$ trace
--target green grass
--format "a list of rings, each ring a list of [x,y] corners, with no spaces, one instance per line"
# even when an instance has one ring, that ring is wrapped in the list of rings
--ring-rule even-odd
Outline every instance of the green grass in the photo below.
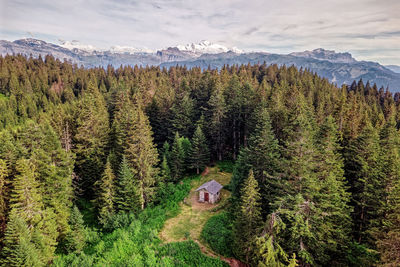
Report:
[[[4,94],[0,93],[0,100],[4,99],[4,100],[8,99]]]

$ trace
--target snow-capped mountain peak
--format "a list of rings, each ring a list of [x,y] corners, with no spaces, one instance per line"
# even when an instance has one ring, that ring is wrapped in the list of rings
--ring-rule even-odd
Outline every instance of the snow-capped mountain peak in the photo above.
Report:
[[[235,47],[229,48],[225,46],[219,44],[215,44],[209,41],[205,40],[203,40],[197,44],[193,43],[184,45],[180,45],[176,46],[177,49],[181,51],[190,52],[196,54],[214,54],[223,53],[231,51],[237,53],[242,53],[242,51]]]
[[[117,45],[115,46],[111,46],[109,50],[112,53],[132,54],[139,53],[152,53],[155,52],[147,48],[138,48],[127,46],[121,46]]]
[[[69,41],[61,40],[60,38],[60,46],[66,48],[70,50],[76,49],[88,52],[98,51],[99,49],[91,45],[89,45],[81,44],[80,42],[76,40]]]

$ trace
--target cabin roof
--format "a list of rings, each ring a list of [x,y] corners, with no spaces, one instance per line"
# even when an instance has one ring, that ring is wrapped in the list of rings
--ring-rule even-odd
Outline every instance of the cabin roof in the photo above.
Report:
[[[198,191],[202,189],[204,189],[213,194],[215,194],[220,191],[223,187],[223,186],[214,180],[212,180],[210,181],[205,183],[196,189],[196,191]]]

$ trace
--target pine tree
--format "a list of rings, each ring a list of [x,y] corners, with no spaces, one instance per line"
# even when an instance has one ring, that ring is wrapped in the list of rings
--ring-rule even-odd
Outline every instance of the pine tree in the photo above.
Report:
[[[132,172],[127,160],[124,155],[123,157],[120,166],[117,182],[116,202],[118,210],[130,212],[128,211],[134,211],[138,210],[139,204],[138,188],[134,179],[134,175]]]
[[[225,139],[225,127],[224,127],[226,116],[226,105],[222,87],[219,82],[215,89],[212,93],[208,103],[210,107],[210,113],[209,117],[210,125],[210,133],[212,137],[213,143],[213,149],[216,153],[216,157],[218,160],[222,160],[223,152],[223,147]]]
[[[114,186],[115,176],[112,169],[110,159],[108,157],[102,177],[95,183],[96,191],[97,196],[94,202],[96,207],[98,211],[99,219],[100,223],[104,223],[114,212],[114,197],[115,193]]]
[[[268,112],[266,109],[261,109],[257,115],[257,120],[255,128],[248,141],[248,147],[241,150],[241,156],[248,163],[237,168],[244,168],[247,164],[253,170],[255,178],[259,184],[262,200],[262,209],[264,214],[268,214],[271,210],[270,206],[280,194],[280,180],[282,164],[283,160],[280,153],[281,149],[276,138],[272,130]],[[240,185],[246,177],[240,177],[235,174],[233,178],[236,184]],[[241,175],[247,175],[245,172]],[[238,195],[235,192],[234,195]],[[240,162],[239,164],[244,164]]]
[[[65,246],[64,244],[65,249],[69,252],[80,252],[83,248],[85,245],[85,229],[84,224],[83,217],[78,208],[74,205],[71,211],[71,214],[69,218],[69,223],[71,230],[67,235],[65,239]]]
[[[194,169],[196,169],[196,173],[199,174],[201,169],[205,167],[209,160],[209,152],[207,142],[205,137],[200,127],[201,126],[198,126],[193,136],[192,141],[192,146],[190,152],[190,166]]]
[[[4,231],[6,223],[6,218],[7,208],[6,197],[8,192],[7,187],[9,170],[5,160],[0,159],[0,241],[1,239],[1,234]]]
[[[174,140],[171,148],[170,157],[170,162],[171,176],[172,180],[176,182],[182,179],[183,173],[184,173],[185,161],[185,152],[183,148],[181,140],[178,132],[176,132]]]
[[[387,215],[385,222],[384,228],[386,230],[381,237],[377,242],[377,247],[381,254],[381,259],[385,267],[386,266],[400,266],[400,251],[399,247],[400,241],[400,180],[397,180],[397,183],[394,185],[389,194],[388,201],[390,208]]]
[[[167,157],[164,153],[163,159],[161,165],[160,175],[162,179],[162,181],[170,181],[171,179],[171,172],[168,164]]]
[[[58,137],[48,122],[42,122],[40,126],[36,124],[27,124],[26,128],[21,133],[26,143],[30,142],[33,147],[31,159],[35,167],[39,184],[39,193],[42,197],[44,208],[50,208],[56,213],[57,229],[59,234],[58,239],[62,239],[68,231],[68,220],[73,192],[72,191],[72,175],[74,162],[71,153],[66,152],[62,147]]]
[[[285,229],[286,225],[282,220],[277,213],[271,213],[268,217],[265,224],[265,228],[262,233],[261,236],[256,238],[257,251],[258,255],[258,266],[263,267],[274,266],[278,267],[289,266],[297,266],[296,259],[294,254],[293,258],[289,260],[288,254],[284,250],[280,244],[280,243],[285,241],[278,235]]]
[[[52,209],[43,207],[42,199],[38,188],[39,183],[36,180],[36,173],[35,168],[31,161],[24,159],[22,159],[17,161],[16,169],[18,174],[13,182],[13,189],[11,193],[10,206],[15,214],[25,222],[31,233],[31,239],[34,246],[38,251],[38,257],[43,263],[51,261],[54,256],[57,234],[56,214],[54,213]]]
[[[39,184],[36,179],[37,174],[34,166],[30,160],[22,159],[17,162],[16,169],[18,173],[13,182],[13,189],[11,193],[10,202],[11,202],[10,207],[15,210],[15,213],[21,217],[27,224],[30,229],[40,222],[41,218],[41,214],[43,207],[42,198],[38,191],[39,191]]]
[[[381,220],[371,231],[377,240],[377,247],[385,266],[396,266],[400,264],[400,252],[399,248],[400,240],[400,149],[399,151],[400,140],[399,133],[396,128],[393,118],[389,118],[389,119],[381,131],[380,138],[381,150],[382,154],[381,159],[383,166],[382,171],[384,175],[384,179],[380,182],[385,184],[385,192],[386,198],[384,202],[380,213],[385,215],[379,218]]]
[[[352,201],[354,204],[354,210],[353,214],[354,226],[353,233],[357,242],[367,244],[371,246],[375,246],[375,239],[371,231],[379,225],[379,217],[382,216],[382,209],[385,199],[385,188],[383,182],[383,174],[381,166],[382,162],[380,158],[381,150],[379,143],[379,136],[377,131],[371,125],[367,125],[356,139],[351,141],[347,147],[345,153],[346,162],[345,169],[345,175],[349,182],[352,195]]]
[[[171,114],[170,125],[170,133],[178,132],[184,136],[190,136],[193,132],[194,105],[193,100],[187,93],[183,93],[179,95],[170,110]]]
[[[103,170],[106,157],[106,149],[108,141],[109,125],[109,119],[105,101],[94,82],[90,81],[87,89],[83,94],[81,98],[77,103],[74,116],[76,119],[75,134],[73,137],[73,141],[75,145],[73,151],[76,155],[76,159],[75,170],[78,176],[81,176],[82,180],[81,188],[85,190],[85,195],[91,198],[93,197],[93,186],[96,178],[101,177],[101,170]]]
[[[317,162],[315,172],[317,176],[315,190],[312,195],[312,200],[318,208],[318,213],[324,216],[322,217],[315,216],[313,219],[314,227],[318,229],[318,235],[316,236],[315,247],[313,248],[316,260],[324,264],[328,264],[328,262],[334,262],[336,257],[344,258],[347,252],[345,248],[347,247],[350,241],[351,223],[351,219],[350,215],[351,209],[349,205],[350,201],[350,195],[347,191],[347,187],[345,184],[343,165],[343,160],[340,154],[341,148],[339,144],[337,127],[333,117],[328,116],[322,124],[317,134],[316,139],[317,158],[314,160]],[[319,257],[319,255],[330,255],[327,258]]]
[[[9,216],[9,220],[5,234],[5,237],[3,242],[4,246],[0,254],[0,265],[3,266],[42,266],[43,264],[40,258],[40,253],[32,242],[31,231],[28,227],[27,223],[13,210]]]
[[[154,188],[158,178],[159,170],[157,167],[158,163],[158,153],[153,141],[152,133],[148,118],[144,113],[141,106],[141,103],[138,101],[135,111],[134,122],[129,132],[129,136],[127,140],[127,147],[125,151],[126,156],[129,166],[131,167],[138,190],[140,205],[141,209],[143,210],[146,204],[150,202],[154,193]]]
[[[239,258],[244,259],[247,263],[251,263],[250,259],[253,259],[254,249],[254,245],[255,237],[259,232],[261,224],[261,212],[260,203],[261,197],[259,191],[258,184],[254,177],[253,171],[250,169],[249,175],[244,184],[241,197],[241,205],[237,215],[234,228],[235,246],[235,253]]]

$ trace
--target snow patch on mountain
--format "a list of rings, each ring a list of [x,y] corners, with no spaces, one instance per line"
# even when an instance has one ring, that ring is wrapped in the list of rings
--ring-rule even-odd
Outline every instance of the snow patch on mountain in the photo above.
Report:
[[[184,45],[180,45],[176,46],[177,49],[181,51],[194,53],[195,54],[214,54],[223,53],[231,51],[235,53],[242,53],[243,51],[235,47],[229,48],[225,46],[218,44],[216,44],[206,40],[203,40],[197,44],[193,43]]]
[[[70,50],[76,49],[88,52],[100,51],[95,46],[83,44],[76,40],[68,41],[63,40],[59,40],[60,44],[60,46],[66,48]]]
[[[139,53],[155,53],[152,50],[145,47],[143,48],[138,48],[127,46],[121,46],[115,45],[117,46],[111,46],[109,50],[112,53],[132,54]]]

